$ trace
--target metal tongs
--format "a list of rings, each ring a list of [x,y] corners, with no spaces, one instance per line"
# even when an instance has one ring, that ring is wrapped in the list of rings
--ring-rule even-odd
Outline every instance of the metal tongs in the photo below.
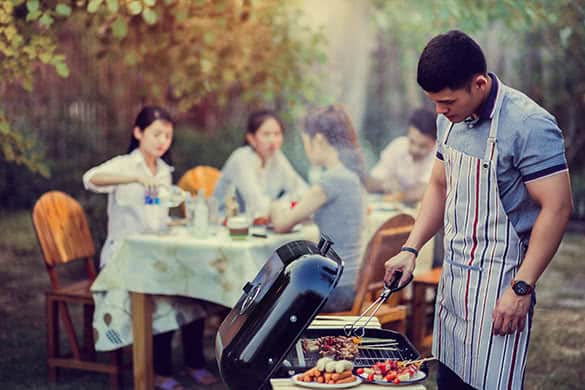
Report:
[[[403,272],[396,272],[393,274],[394,278],[390,284],[384,283],[384,289],[378,298],[368,306],[356,320],[351,324],[344,325],[344,332],[347,337],[354,336],[362,338],[365,334],[365,330],[368,324],[376,314],[383,303],[387,301],[391,294],[404,288],[413,280],[413,274],[402,286],[398,286]],[[365,322],[359,327],[357,325],[371,310],[371,313]]]

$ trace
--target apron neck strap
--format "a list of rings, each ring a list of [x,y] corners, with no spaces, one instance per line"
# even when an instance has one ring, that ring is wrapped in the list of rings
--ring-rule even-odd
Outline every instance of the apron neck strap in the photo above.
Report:
[[[503,86],[499,80],[493,80],[497,82],[497,89],[496,100],[494,105],[493,114],[491,119],[490,128],[487,140],[487,144],[485,150],[485,160],[492,161],[496,159],[497,151],[496,145],[497,141],[497,134],[499,126],[499,120],[501,108],[502,103],[504,94],[504,90]]]

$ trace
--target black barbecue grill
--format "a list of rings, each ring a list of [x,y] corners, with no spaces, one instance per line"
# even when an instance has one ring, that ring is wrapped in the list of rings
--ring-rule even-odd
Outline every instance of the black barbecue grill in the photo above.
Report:
[[[343,262],[331,247],[332,241],[324,235],[318,244],[307,241],[295,241],[284,245],[273,253],[253,281],[247,283],[243,288],[244,293],[220,326],[216,339],[216,355],[221,376],[225,384],[233,390],[270,389],[269,378],[274,377],[288,377],[314,366],[320,357],[319,351],[304,351],[301,340],[310,340],[325,336],[344,336],[353,335],[355,328],[307,329],[339,281],[343,270]],[[368,339],[384,340],[385,344],[393,341],[391,349],[360,349],[358,354],[353,360],[355,367],[368,367],[379,361],[390,359],[411,360],[419,358],[419,354],[406,337],[399,333],[383,329],[357,328],[364,341]],[[379,300],[385,300],[396,288],[386,288]]]

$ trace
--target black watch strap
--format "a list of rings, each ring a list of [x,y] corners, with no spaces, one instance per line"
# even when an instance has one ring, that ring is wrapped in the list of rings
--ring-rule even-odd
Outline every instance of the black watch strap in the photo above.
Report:
[[[419,252],[418,251],[418,250],[412,247],[404,246],[400,248],[401,253],[403,251],[412,253],[417,257]]]

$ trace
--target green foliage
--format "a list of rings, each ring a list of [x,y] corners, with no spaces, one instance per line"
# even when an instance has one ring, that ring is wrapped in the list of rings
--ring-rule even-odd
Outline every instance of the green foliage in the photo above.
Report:
[[[87,11],[95,14],[89,20],[104,46],[98,50],[104,53],[103,61],[122,58],[126,67],[141,74],[151,96],[155,96],[158,103],[176,102],[180,111],[186,111],[206,99],[221,108],[226,106],[235,94],[251,104],[273,104],[276,97],[285,97],[285,104],[290,107],[306,101],[310,94],[316,95],[318,80],[305,76],[313,63],[323,56],[320,48],[323,42],[322,37],[304,25],[294,5],[284,0],[248,1],[212,1],[168,0],[163,2],[134,0],[115,2],[93,0],[88,3]],[[135,23],[138,16],[144,23]]]
[[[320,48],[323,42],[322,36],[309,28],[302,20],[302,14],[294,3],[283,0],[232,0],[210,1],[174,0],[94,0],[70,2],[63,0],[42,1],[36,0],[11,0],[0,4],[0,87],[13,84],[32,90],[35,73],[40,63],[48,65],[61,77],[68,77],[70,72],[64,56],[59,53],[57,36],[64,27],[78,29],[91,41],[89,47],[95,48],[94,56],[104,63],[118,63],[121,71],[139,80],[143,87],[142,96],[148,96],[147,101],[175,107],[182,113],[204,102],[219,111],[226,110],[231,102],[241,99],[250,105],[265,105],[285,107],[289,113],[298,113],[298,105],[317,95],[318,77],[303,77],[310,73],[311,65],[324,57]],[[12,160],[17,155],[27,156],[31,151],[13,137],[7,140],[13,144],[2,149],[5,159]],[[46,173],[46,169],[35,165],[38,159],[29,158],[26,167]],[[7,131],[17,134],[9,125]]]
[[[34,75],[38,63],[45,64],[54,68],[60,76],[66,77],[70,73],[64,57],[58,53],[54,37],[49,30],[53,25],[56,18],[69,15],[71,8],[61,3],[52,9],[37,0],[13,0],[0,3],[0,87],[9,84],[16,84],[28,90],[32,90]],[[2,106],[0,102],[0,140],[2,147],[0,152],[5,159],[21,164],[46,177],[49,173],[39,148],[30,134],[26,134],[13,129],[2,111]]]

